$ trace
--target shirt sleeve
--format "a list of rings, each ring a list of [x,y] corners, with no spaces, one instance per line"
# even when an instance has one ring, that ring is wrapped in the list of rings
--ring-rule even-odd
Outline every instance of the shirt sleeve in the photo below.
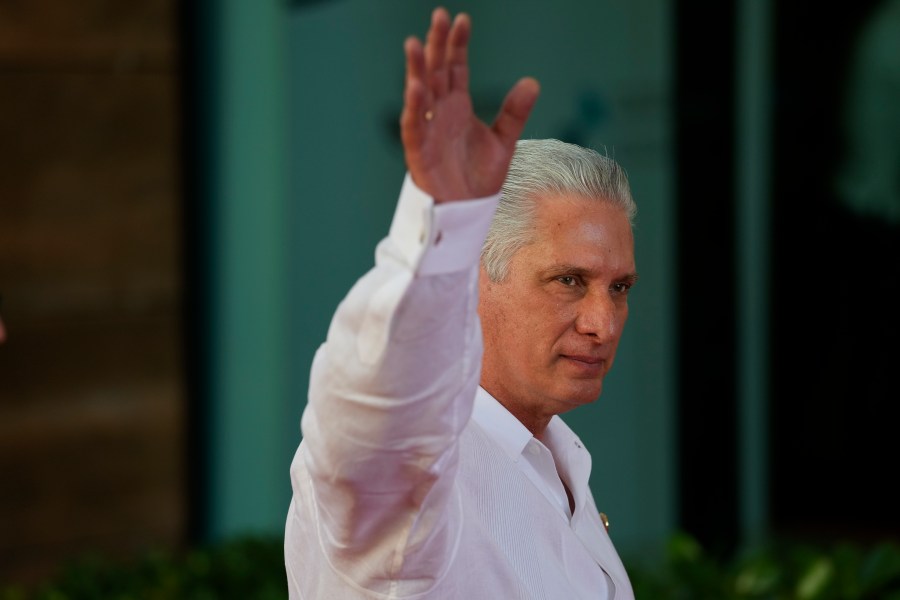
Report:
[[[309,401],[301,421],[303,440],[291,468],[294,493],[290,519],[298,521],[285,535],[314,534],[318,547],[304,552],[318,552],[349,586],[379,593],[408,595],[425,591],[438,580],[451,561],[460,527],[455,482],[458,458],[457,441],[471,414],[480,374],[482,343],[477,313],[478,258],[500,195],[437,205],[406,175],[389,234],[376,248],[375,266],[355,284],[335,312],[326,340],[314,357],[310,378]]]

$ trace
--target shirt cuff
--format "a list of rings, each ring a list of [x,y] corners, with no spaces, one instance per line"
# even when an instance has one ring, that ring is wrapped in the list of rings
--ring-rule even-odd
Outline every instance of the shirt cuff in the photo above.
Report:
[[[480,258],[482,246],[491,224],[501,193],[481,198],[435,204],[433,198],[416,186],[408,172],[405,177],[389,235],[417,275],[433,275],[463,270],[476,264]]]

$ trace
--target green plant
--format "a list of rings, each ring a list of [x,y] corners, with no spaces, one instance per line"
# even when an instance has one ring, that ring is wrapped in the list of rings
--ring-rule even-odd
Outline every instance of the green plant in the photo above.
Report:
[[[816,544],[799,541],[779,541],[744,550],[729,560],[714,559],[690,534],[678,533],[667,541],[663,564],[650,568],[629,567],[629,572],[637,600],[900,600],[900,544],[890,540],[869,546],[856,543]],[[287,597],[282,538],[273,537],[244,537],[204,546],[184,552],[149,552],[136,561],[119,562],[103,557],[86,557],[67,566],[54,578],[33,589],[0,585],[0,600],[283,600]]]
[[[668,540],[665,563],[657,569],[635,569],[631,576],[637,599],[656,600],[900,600],[900,544],[890,540],[867,546],[856,543],[815,544],[796,540],[775,540],[759,546],[745,549],[728,561],[717,560],[706,553],[693,537],[684,533],[678,533]]]
[[[32,589],[8,587],[0,592],[0,600],[282,600],[288,596],[283,559],[283,547],[281,538],[257,537],[242,537],[217,544],[206,545],[184,552],[148,552],[136,561],[121,562],[98,556],[84,557],[65,566],[56,577]]]

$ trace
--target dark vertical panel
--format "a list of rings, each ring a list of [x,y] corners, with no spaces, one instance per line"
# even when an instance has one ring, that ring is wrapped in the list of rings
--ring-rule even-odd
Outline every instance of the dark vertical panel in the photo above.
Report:
[[[676,168],[678,204],[679,366],[679,525],[715,554],[728,554],[733,550],[737,536],[737,459],[735,335],[735,202],[734,185],[735,3],[680,0],[675,3],[676,49]]]
[[[900,493],[896,490],[897,424],[900,414],[895,372],[900,361],[898,307],[900,303],[900,224],[875,212],[863,215],[844,202],[836,184],[848,147],[841,121],[849,86],[852,60],[863,25],[884,2],[863,0],[834,11],[809,10],[809,3],[776,3],[777,33],[774,176],[773,329],[772,408],[772,518],[775,531],[782,535],[828,540],[854,538],[862,541],[887,536],[900,537]],[[899,110],[900,92],[895,91],[893,105],[872,105],[871,110]],[[894,48],[900,55],[900,31]],[[893,137],[900,145],[900,130]]]
[[[211,231],[209,225],[211,185],[211,153],[215,104],[208,99],[216,76],[213,55],[217,13],[213,1],[179,3],[179,62],[181,130],[183,236],[185,353],[185,369],[188,394],[187,416],[188,424],[187,448],[188,538],[194,543],[208,540],[209,524],[206,517],[209,507],[209,391],[210,355],[208,344],[211,329],[210,266]]]

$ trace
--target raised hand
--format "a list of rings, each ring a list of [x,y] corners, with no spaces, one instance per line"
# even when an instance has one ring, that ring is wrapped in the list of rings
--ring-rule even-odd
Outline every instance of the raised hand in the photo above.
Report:
[[[404,44],[406,59],[406,74],[403,109],[400,120],[406,165],[415,183],[439,202],[484,197],[499,191],[505,178],[516,144],[539,93],[539,84],[531,77],[522,78],[510,89],[493,123],[489,126],[477,118],[473,111],[469,88],[468,45],[472,22],[467,14],[460,12],[451,23],[448,11],[440,7],[434,10],[424,47],[416,37],[409,37]]]

